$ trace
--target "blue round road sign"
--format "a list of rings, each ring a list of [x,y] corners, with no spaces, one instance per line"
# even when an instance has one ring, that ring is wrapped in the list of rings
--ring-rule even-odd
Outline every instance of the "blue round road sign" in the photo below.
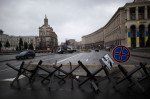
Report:
[[[126,62],[129,58],[130,56],[130,52],[128,48],[124,46],[118,46],[114,48],[113,51],[113,56],[114,60],[120,63]]]

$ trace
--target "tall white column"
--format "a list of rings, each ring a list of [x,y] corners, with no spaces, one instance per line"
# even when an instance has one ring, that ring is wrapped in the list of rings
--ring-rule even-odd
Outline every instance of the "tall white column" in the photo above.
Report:
[[[148,10],[147,12],[147,6],[145,6],[144,15],[144,19],[147,19],[148,17],[148,12],[147,14]]]
[[[127,20],[130,20],[130,8],[127,8]]]
[[[138,11],[138,7],[136,7],[136,20],[139,20]]]

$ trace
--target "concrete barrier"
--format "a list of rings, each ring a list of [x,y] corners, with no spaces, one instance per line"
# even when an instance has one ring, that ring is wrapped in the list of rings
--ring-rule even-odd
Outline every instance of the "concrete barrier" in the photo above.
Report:
[[[97,70],[97,69],[102,67],[101,66],[100,64],[84,64],[88,69],[89,71],[93,72]],[[86,72],[80,67],[74,71],[73,74],[73,75],[86,76]],[[70,64],[69,63],[67,64],[63,64],[63,65],[62,69],[68,72],[70,71]],[[135,65],[123,65],[123,67],[124,67],[129,71],[130,71],[135,68]],[[132,76],[138,78],[142,76],[142,70],[138,71]],[[112,69],[111,69],[110,73],[115,72],[118,68],[118,66],[117,65],[113,65]],[[49,69],[54,65],[52,64],[43,64],[41,65],[48,69]],[[37,63],[31,63],[31,65],[27,68],[31,69],[34,69],[37,65]],[[105,71],[102,71],[100,72],[95,76],[106,76],[104,72]],[[120,72],[114,75],[116,77],[120,77],[124,75]],[[39,74],[45,74],[45,72],[41,70],[40,69]],[[72,64],[72,68],[76,68],[74,67],[78,65],[79,64]],[[146,65],[147,68],[150,69],[150,65]],[[60,64],[57,64],[58,67]],[[62,73],[59,74],[64,75]]]

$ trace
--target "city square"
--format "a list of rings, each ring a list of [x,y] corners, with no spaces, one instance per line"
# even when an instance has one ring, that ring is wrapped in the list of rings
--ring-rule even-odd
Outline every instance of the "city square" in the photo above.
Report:
[[[82,4],[87,8],[94,5],[94,9],[100,10],[100,5],[97,5],[100,1],[85,3],[85,1],[71,3],[70,1],[64,0],[65,2],[56,3],[53,0],[47,1],[43,3],[47,8],[50,5],[56,9],[56,13],[49,11],[51,14],[47,13],[37,14],[35,19],[41,19],[33,22],[37,27],[32,27],[20,24],[20,30],[28,27],[31,32],[25,30],[19,33],[19,25],[14,25],[12,30],[8,25],[11,23],[3,22],[4,17],[0,17],[0,19],[3,23],[0,23],[0,93],[0,99],[9,99],[13,98],[16,99],[25,98],[34,99],[42,98],[47,99],[51,98],[62,99],[62,98],[85,99],[89,98],[96,99],[102,98],[103,99],[109,99],[113,98],[122,99],[132,98],[141,99],[149,99],[150,95],[150,49],[150,0],[137,0],[119,1],[115,3],[109,3],[116,6],[117,6],[113,13],[109,16],[109,20],[106,22],[100,22],[99,25],[91,30],[86,25],[85,20],[83,22],[86,27],[81,27],[79,23],[78,24],[81,30],[76,27],[72,24],[66,23],[73,19],[71,23],[75,23],[80,21],[75,20],[81,14],[79,10],[76,11],[80,14],[76,16],[72,16],[71,19],[67,16],[67,19],[63,20],[64,16],[60,20],[56,14],[62,13],[57,10],[63,11],[63,7],[68,10],[67,15],[73,14],[72,10],[67,8],[71,5],[73,10],[75,5],[76,7],[82,6],[77,4]],[[4,5],[8,2],[8,6],[15,5],[16,2],[0,1]],[[34,3],[38,10],[39,9],[34,1],[28,1],[29,5]],[[54,7],[55,3],[62,6],[58,9]],[[18,2],[22,5],[26,6],[26,2]],[[2,5],[3,10],[7,12],[6,8]],[[20,11],[29,11],[31,10],[20,9]],[[21,17],[21,22],[27,18]],[[68,7],[64,4],[70,4]],[[86,17],[81,20],[87,19],[87,15]],[[60,23],[64,21],[65,20],[65,23]],[[117,4],[123,4],[118,6]],[[8,26],[8,29],[4,26]],[[15,30],[16,26],[18,30]],[[98,23],[98,19],[96,19]],[[76,29],[78,30],[71,30]]]

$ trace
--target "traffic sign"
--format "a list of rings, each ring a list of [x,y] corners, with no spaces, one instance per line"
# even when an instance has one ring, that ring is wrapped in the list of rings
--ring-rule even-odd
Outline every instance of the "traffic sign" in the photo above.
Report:
[[[106,55],[104,55],[101,59],[103,63],[102,64],[106,65],[109,70],[111,70],[112,67],[114,62],[113,61],[107,53]]]
[[[130,56],[130,52],[128,48],[124,46],[118,46],[114,48],[113,51],[113,56],[114,60],[120,63],[123,63],[127,61],[128,60]]]

